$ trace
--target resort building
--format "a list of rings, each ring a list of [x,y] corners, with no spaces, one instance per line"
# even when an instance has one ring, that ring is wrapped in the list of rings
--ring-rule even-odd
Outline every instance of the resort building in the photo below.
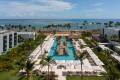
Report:
[[[25,41],[26,40],[32,39],[35,40],[36,34],[36,32],[17,32],[18,36],[18,43],[21,43]]]
[[[12,48],[16,46],[20,43],[22,42],[22,40],[21,42],[19,36],[21,36],[24,40],[31,39],[35,39],[35,37],[36,33],[34,32],[18,32],[5,30],[1,30],[0,33],[0,43],[1,41],[0,48],[0,55],[4,52],[5,52]]]
[[[104,36],[107,37],[115,37],[120,38],[120,27],[111,27],[107,28],[102,29],[102,31],[101,31]]]
[[[115,46],[115,51],[112,50],[104,45],[101,45],[100,43],[99,47],[103,50],[107,50],[113,53],[110,55],[116,60],[117,60],[120,65],[120,53],[119,55],[120,50],[120,46]]]
[[[120,65],[120,46],[116,45],[118,46],[115,46],[115,52],[112,54],[111,55],[113,58],[117,60]]]
[[[3,51],[4,52],[10,49],[11,48],[15,47],[16,46],[18,41],[16,40],[18,40],[17,37],[17,33],[13,31],[3,30],[1,31],[0,32],[0,43],[1,41],[0,48],[0,55]]]
[[[17,32],[18,36],[20,36],[25,39],[35,39],[36,33],[37,32]]]

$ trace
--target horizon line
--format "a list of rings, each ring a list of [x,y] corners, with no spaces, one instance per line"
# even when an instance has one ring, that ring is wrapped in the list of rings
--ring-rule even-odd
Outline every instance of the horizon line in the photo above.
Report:
[[[89,19],[95,19],[102,20],[100,19],[108,20],[112,19],[112,20],[116,19],[120,19],[120,18],[47,18],[49,19],[45,18],[41,19],[33,18],[2,18],[4,19],[0,19],[1,20],[13,20],[11,19],[16,20],[24,20],[22,19],[26,20],[30,19],[28,20],[67,20],[78,19],[82,19],[80,20],[84,19],[82,20]]]

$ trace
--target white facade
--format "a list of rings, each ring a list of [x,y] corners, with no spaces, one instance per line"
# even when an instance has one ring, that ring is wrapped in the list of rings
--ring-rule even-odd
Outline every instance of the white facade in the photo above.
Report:
[[[110,37],[114,35],[118,37],[120,37],[120,28],[118,27],[112,27],[110,28],[105,28],[102,30],[102,34],[107,37]]]
[[[35,39],[35,37],[36,33],[34,32],[18,32],[16,33],[25,39]]]
[[[35,37],[36,33],[34,32],[18,32],[5,30],[1,30],[0,33],[0,54],[1,56],[2,52],[6,52],[7,51],[11,48],[15,47],[18,43],[18,35],[19,35],[25,39],[35,39]]]
[[[17,45],[17,33],[13,31],[2,30],[1,32],[0,30],[0,56],[1,54],[1,53],[6,51],[11,48],[12,48]]]

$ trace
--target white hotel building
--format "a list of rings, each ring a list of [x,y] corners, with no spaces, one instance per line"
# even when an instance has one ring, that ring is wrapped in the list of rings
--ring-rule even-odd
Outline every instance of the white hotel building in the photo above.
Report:
[[[120,37],[120,27],[108,27],[110,28],[106,28],[102,29],[102,34],[106,37],[110,37],[114,35],[116,35],[119,39]]]
[[[18,36],[19,35],[26,40],[27,39],[34,39],[34,41],[37,33],[35,32],[17,32]]]
[[[0,56],[1,54],[1,53],[7,51],[7,50],[16,46],[18,41],[16,40],[18,40],[17,36],[17,32],[5,30],[1,30],[0,33]]]
[[[29,39],[35,39],[36,33],[34,32],[19,32],[4,30],[0,30],[0,55],[4,52],[8,51],[10,49],[16,46],[20,43],[22,42],[19,42],[18,37],[19,35],[26,40]]]

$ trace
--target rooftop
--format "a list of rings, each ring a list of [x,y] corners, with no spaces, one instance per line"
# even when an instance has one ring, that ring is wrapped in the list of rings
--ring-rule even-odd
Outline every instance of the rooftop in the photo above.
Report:
[[[114,46],[119,49],[120,49],[120,46]]]
[[[0,30],[0,34],[3,34],[9,32],[8,30]]]
[[[104,28],[107,29],[111,29],[116,30],[120,30],[120,27],[110,27],[108,28]]]
[[[115,59],[119,61],[120,64],[120,55],[116,54],[112,54],[112,55]]]
[[[19,34],[34,34],[35,36],[35,32],[16,32]]]

